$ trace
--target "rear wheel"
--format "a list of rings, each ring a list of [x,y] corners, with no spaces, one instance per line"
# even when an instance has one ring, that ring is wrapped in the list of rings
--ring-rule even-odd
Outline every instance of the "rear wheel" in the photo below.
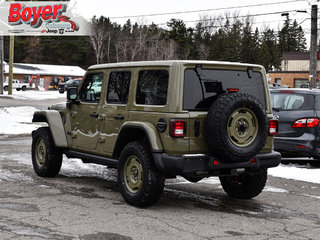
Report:
[[[61,150],[55,147],[49,127],[43,127],[38,129],[33,133],[32,139],[32,161],[34,170],[39,176],[44,177],[55,177],[59,172],[61,168],[62,162],[62,154]]]
[[[151,205],[157,201],[161,197],[164,187],[165,178],[155,167],[153,161],[152,155],[147,145],[144,142],[139,141],[135,142],[132,142],[126,145],[122,151],[120,156],[118,170],[118,181],[120,185],[121,193],[126,202],[134,206],[142,207]]]
[[[260,194],[265,186],[267,179],[267,170],[265,167],[260,169],[250,170],[246,169],[244,173],[243,173],[238,176],[229,176],[219,177],[222,186],[225,192],[230,196],[234,198],[243,199],[250,199]]]
[[[4,88],[4,91],[8,91],[8,86],[4,86],[3,90]]]
[[[16,88],[17,92],[18,91],[22,90],[20,88]]]
[[[26,91],[26,86],[22,86],[21,90],[22,88],[22,91]]]

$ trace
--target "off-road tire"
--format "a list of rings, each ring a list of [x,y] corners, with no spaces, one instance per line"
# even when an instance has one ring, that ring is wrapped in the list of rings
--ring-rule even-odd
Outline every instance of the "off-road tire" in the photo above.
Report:
[[[150,150],[148,146],[142,141],[136,141],[130,143],[125,146],[120,155],[119,163],[118,168],[118,181],[120,186],[120,190],[122,195],[126,202],[133,206],[142,207],[150,206],[154,203],[161,197],[164,187],[165,178],[156,168],[153,162],[153,158]],[[130,168],[132,172],[137,170],[137,177],[136,181],[139,181],[140,185],[138,183],[135,189],[134,185],[131,180],[129,172]],[[131,166],[130,163],[132,163],[136,166]]]
[[[8,91],[8,86],[4,86],[3,90],[4,88],[4,91]]]
[[[262,169],[247,170],[243,173],[238,176],[229,176],[219,177],[222,186],[225,192],[231,197],[239,199],[250,199],[260,194],[265,186],[267,179],[267,168],[260,168]]]
[[[59,172],[61,168],[62,162],[62,152],[60,149],[56,148],[49,128],[47,127],[42,127],[33,132],[32,137],[32,162],[34,170],[38,176],[45,177],[55,177]]]
[[[243,162],[248,161],[257,154],[258,154],[265,144],[268,132],[268,121],[267,116],[260,102],[254,96],[242,93],[229,93],[221,96],[213,103],[208,112],[206,120],[206,140],[212,152],[224,162]]]

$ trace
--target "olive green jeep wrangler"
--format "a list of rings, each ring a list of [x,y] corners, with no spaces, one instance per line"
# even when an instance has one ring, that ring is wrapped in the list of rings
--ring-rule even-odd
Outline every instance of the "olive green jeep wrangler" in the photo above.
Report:
[[[51,106],[48,111],[38,111],[34,113],[33,122],[47,122],[49,126],[40,128],[32,133],[32,161],[35,172],[41,177],[54,177],[60,172],[63,153],[69,158],[80,158],[85,163],[96,163],[118,169],[118,180],[123,198],[130,204],[136,206],[148,206],[157,201],[163,193],[165,178],[175,178],[178,174],[193,183],[210,176],[219,176],[223,190],[233,198],[250,199],[261,193],[267,181],[267,168],[279,165],[281,155],[273,150],[273,137],[278,131],[278,121],[273,117],[265,71],[262,66],[227,62],[193,61],[153,61],[95,65],[90,67],[78,88],[68,88],[67,104]]]

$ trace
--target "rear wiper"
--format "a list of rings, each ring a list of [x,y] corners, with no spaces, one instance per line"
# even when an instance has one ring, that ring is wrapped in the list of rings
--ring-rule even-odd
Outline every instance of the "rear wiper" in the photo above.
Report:
[[[202,67],[199,63],[199,66],[198,63],[194,69],[195,72],[197,76],[200,83],[202,94],[202,98],[205,99],[204,90],[203,83],[202,85],[202,80],[200,74],[200,70],[201,72]]]

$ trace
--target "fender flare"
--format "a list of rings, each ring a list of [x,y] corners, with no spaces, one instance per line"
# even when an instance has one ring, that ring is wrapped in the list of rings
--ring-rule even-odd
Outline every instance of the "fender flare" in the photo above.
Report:
[[[48,123],[54,142],[56,147],[60,147],[64,148],[68,147],[68,145],[62,119],[60,114],[59,111],[55,110],[47,110],[43,111],[36,111],[33,116],[32,122],[44,122]]]
[[[113,154],[114,157],[117,157],[118,154],[120,154],[121,150],[125,145],[131,141],[138,140],[141,136],[134,136],[129,138],[127,134],[130,130],[143,132],[147,139],[147,140],[152,152],[163,152],[163,146],[160,137],[156,128],[153,124],[148,122],[144,122],[128,121],[121,126],[118,136],[117,140],[114,147]]]

